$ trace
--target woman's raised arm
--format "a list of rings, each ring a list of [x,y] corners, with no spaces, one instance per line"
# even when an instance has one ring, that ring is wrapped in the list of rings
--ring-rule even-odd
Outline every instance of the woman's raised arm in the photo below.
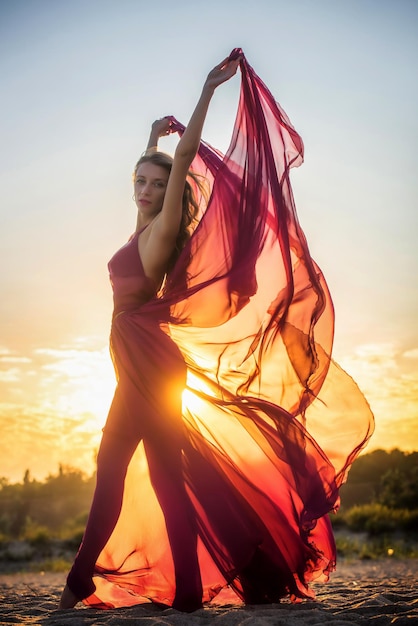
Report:
[[[182,208],[182,198],[188,169],[196,154],[200,143],[202,129],[210,102],[216,87],[231,78],[236,72],[240,61],[240,57],[234,60],[229,60],[229,56],[216,66],[208,75],[203,87],[202,92],[194,111],[175,151],[173,164],[168,183],[162,209],[153,229],[162,237],[175,241],[181,220]]]

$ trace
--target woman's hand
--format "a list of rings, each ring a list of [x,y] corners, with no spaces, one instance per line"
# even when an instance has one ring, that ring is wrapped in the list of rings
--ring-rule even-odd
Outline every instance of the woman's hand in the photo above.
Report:
[[[154,121],[152,125],[152,132],[159,137],[165,136],[170,134],[171,121],[170,117],[164,117]]]
[[[236,72],[240,62],[242,56],[240,56],[234,60],[230,60],[230,57],[225,58],[221,63],[214,67],[208,75],[204,86],[209,88],[214,89],[224,82],[230,79]]]
[[[164,117],[153,122],[149,139],[147,149],[156,148],[158,147],[158,139],[171,133],[171,126],[172,122],[170,117]]]
[[[236,73],[240,62],[243,58],[242,52],[239,51],[232,60],[231,55],[222,61],[212,69],[208,75],[198,102],[187,126],[177,146],[175,154],[175,161],[183,160],[182,168],[187,172],[187,170],[197,152],[199,146],[202,128],[207,112],[209,104],[215,90],[218,86],[231,78]]]

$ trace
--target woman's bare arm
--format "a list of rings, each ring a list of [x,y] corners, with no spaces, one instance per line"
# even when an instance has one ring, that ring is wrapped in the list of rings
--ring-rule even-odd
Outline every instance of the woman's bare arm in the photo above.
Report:
[[[232,61],[226,58],[211,71],[206,80],[200,97],[188,124],[175,150],[174,159],[161,212],[156,221],[153,229],[158,237],[174,242],[177,236],[181,220],[182,208],[182,198],[188,169],[196,154],[200,143],[202,129],[210,102],[216,87],[228,80],[236,73],[240,59]]]
[[[196,155],[200,142],[202,129],[210,101],[217,86],[229,79],[236,73],[240,59],[232,61],[225,59],[210,72],[206,80],[200,97],[188,124],[176,148],[172,167],[168,181],[162,208],[154,220],[149,231],[140,236],[138,243],[143,264],[149,276],[158,277],[157,283],[166,272],[167,264],[174,250],[182,218],[182,201],[187,174],[191,163]],[[155,135],[151,135],[150,139],[154,139]]]

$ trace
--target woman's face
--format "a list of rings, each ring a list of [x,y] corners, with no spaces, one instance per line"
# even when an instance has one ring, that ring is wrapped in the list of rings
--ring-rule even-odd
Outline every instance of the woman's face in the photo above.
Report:
[[[134,189],[135,201],[140,212],[146,217],[153,218],[161,211],[165,195],[169,174],[164,167],[148,162],[144,162],[137,168],[134,181]]]

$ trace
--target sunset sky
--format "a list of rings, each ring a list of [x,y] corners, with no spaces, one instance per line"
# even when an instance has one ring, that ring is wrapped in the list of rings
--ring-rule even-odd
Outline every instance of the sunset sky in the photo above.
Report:
[[[92,472],[95,453],[115,383],[107,346],[112,305],[106,262],[134,231],[136,212],[132,199],[131,172],[139,154],[144,150],[152,120],[171,113],[186,124],[208,71],[236,46],[242,47],[249,61],[283,107],[305,142],[305,162],[292,176],[298,214],[312,253],[328,280],[336,310],[335,359],[354,377],[369,400],[376,417],[376,431],[368,449],[385,448],[418,449],[418,182],[416,159],[418,128],[418,3],[414,0],[257,0],[150,2],[139,0],[4,0],[0,3],[1,137],[0,170],[0,476],[19,481],[27,467],[38,479],[56,471],[59,461]],[[217,90],[204,130],[204,139],[224,152],[229,143],[237,106],[240,75]],[[171,152],[175,143],[171,137],[161,147]]]

